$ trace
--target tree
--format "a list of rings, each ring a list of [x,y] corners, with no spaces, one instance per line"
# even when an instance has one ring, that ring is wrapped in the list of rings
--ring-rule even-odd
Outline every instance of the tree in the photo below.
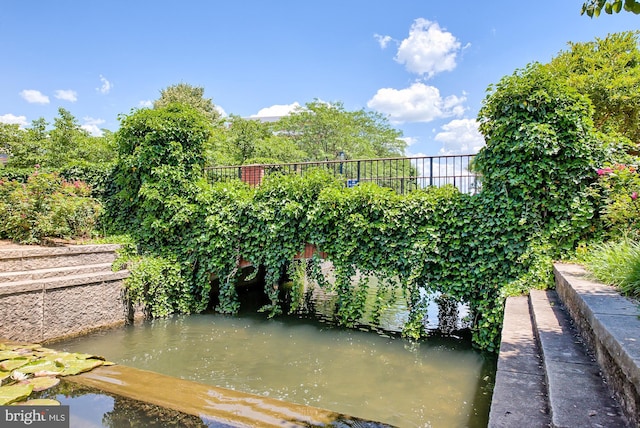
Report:
[[[24,139],[24,131],[20,129],[19,124],[9,124],[0,122],[0,152],[6,154],[10,154],[12,149],[15,145],[20,144]]]
[[[292,140],[274,133],[269,123],[263,123],[258,119],[248,118],[242,118],[238,116],[231,116],[228,126],[221,132],[216,133],[214,140],[214,153],[211,160],[215,164],[238,165],[252,163],[281,163],[298,162],[305,159],[305,155]]]
[[[49,134],[50,137],[45,146],[46,152],[44,162],[46,166],[54,168],[60,168],[66,166],[75,158],[79,148],[82,146],[82,142],[86,140],[89,136],[88,132],[80,127],[76,119],[70,112],[63,108],[58,108],[58,116],[54,120],[54,127]]]
[[[35,119],[30,126],[24,130],[19,129],[17,125],[5,126],[0,126],[0,150],[4,150],[9,156],[7,163],[7,167],[30,168],[39,165],[45,168],[59,170],[75,166],[99,165],[103,166],[115,160],[117,154],[112,131],[105,130],[102,136],[92,136],[78,124],[77,120],[70,112],[63,108],[59,108],[58,115],[54,120],[54,125],[52,129],[48,130],[49,123],[43,118]]]
[[[220,118],[220,113],[216,110],[211,98],[204,98],[204,88],[184,83],[179,83],[168,87],[162,90],[160,98],[154,102],[154,109],[158,109],[166,107],[171,104],[178,103],[188,105],[202,113],[206,117],[213,122]]]
[[[640,14],[640,2],[636,0],[615,0],[611,1],[601,0],[590,0],[587,2],[583,3],[581,15],[587,14],[590,18],[599,17],[603,8],[607,14],[618,13],[622,10],[636,14]]]
[[[587,97],[581,94],[542,65],[537,63],[503,78],[498,84],[491,86],[478,117],[480,131],[485,137],[486,145],[475,158],[475,166],[483,178],[483,193],[507,196],[520,228],[533,230],[550,238],[557,249],[571,249],[578,239],[588,232],[596,208],[588,195],[588,187],[597,177],[595,171],[606,159],[605,152],[597,139],[591,118],[593,108]]]
[[[593,120],[597,129],[608,134],[619,134],[627,137],[636,144],[640,144],[640,49],[638,49],[638,31],[610,34],[606,38],[584,43],[569,43],[570,50],[559,53],[548,65],[553,73],[579,92],[588,96],[594,106]]]
[[[43,162],[45,157],[47,141],[49,137],[49,133],[46,128],[48,124],[43,117],[38,119],[33,120],[31,126],[20,132],[16,137],[10,141],[6,141],[6,146],[9,156],[7,163],[7,167],[30,168]]]
[[[110,201],[107,209],[111,219],[117,227],[123,227],[137,234],[141,240],[149,242],[154,240],[161,241],[167,237],[162,230],[172,223],[189,222],[189,205],[186,201],[198,191],[192,186],[195,181],[203,177],[204,157],[204,147],[211,134],[212,126],[207,117],[199,111],[185,104],[169,104],[168,106],[155,109],[142,109],[134,111],[131,115],[121,117],[121,126],[115,135],[119,157],[115,172],[115,182],[118,191]]]
[[[288,115],[273,124],[274,131],[294,142],[306,155],[305,160],[312,161],[332,160],[339,159],[341,152],[346,159],[392,157],[404,155],[406,144],[401,138],[402,133],[390,126],[386,118],[378,113],[361,110],[350,112],[345,110],[341,102],[327,103],[316,100]]]

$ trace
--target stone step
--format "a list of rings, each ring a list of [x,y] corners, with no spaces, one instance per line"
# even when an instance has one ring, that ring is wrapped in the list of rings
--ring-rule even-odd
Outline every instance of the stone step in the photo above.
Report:
[[[36,270],[106,263],[112,263],[116,257],[115,250],[120,246],[115,244],[107,245],[80,245],[57,247],[26,247],[6,249],[0,249],[0,272],[22,272],[30,270]]]
[[[77,275],[101,272],[110,272],[111,270],[112,263],[107,263],[91,264],[87,265],[59,267],[55,268],[37,269],[24,271],[8,272],[0,272],[0,283],[15,282],[48,278],[63,276]]]
[[[531,290],[529,299],[534,326],[544,365],[545,380],[547,387],[551,426],[556,427],[624,427],[628,426],[617,403],[603,380],[599,366],[589,353],[580,336],[572,325],[568,314],[561,304],[555,291]]]
[[[509,297],[506,301],[503,326],[501,336],[501,343],[488,426],[492,428],[535,427],[550,427],[550,416],[548,410],[547,395],[540,351],[535,338],[530,311],[528,296]]]
[[[125,270],[115,272],[105,271],[53,277],[0,283],[0,296],[5,295],[55,289],[82,285],[118,281],[123,279],[129,276],[129,271]]]

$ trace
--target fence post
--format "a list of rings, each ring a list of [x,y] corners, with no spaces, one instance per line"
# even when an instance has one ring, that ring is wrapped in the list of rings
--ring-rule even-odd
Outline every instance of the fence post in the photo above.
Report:
[[[241,180],[246,183],[247,183],[252,187],[259,186],[261,183],[264,176],[264,165],[246,165],[241,167]]]
[[[430,176],[429,185],[432,186],[433,186],[433,157],[430,157]]]

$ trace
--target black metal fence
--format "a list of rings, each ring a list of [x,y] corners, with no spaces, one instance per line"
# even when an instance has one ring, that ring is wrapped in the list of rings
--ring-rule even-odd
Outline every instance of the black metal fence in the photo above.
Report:
[[[356,160],[339,160],[318,162],[210,167],[206,169],[207,178],[212,182],[216,182],[240,179],[252,185],[259,185],[263,177],[274,173],[299,174],[303,175],[308,170],[321,168],[327,170],[343,179],[346,187],[351,187],[364,182],[373,182],[381,186],[392,188],[398,192],[403,194],[415,189],[431,186],[439,187],[448,184],[452,184],[464,193],[477,193],[481,187],[481,181],[479,176],[471,170],[471,165],[474,155],[451,155],[447,156],[411,157]]]

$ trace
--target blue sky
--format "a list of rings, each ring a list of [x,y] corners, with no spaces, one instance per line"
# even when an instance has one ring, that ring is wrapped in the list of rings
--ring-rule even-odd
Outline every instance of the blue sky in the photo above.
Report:
[[[278,115],[317,99],[330,102],[341,101],[348,110],[365,109],[384,113],[409,142],[408,154],[473,153],[482,143],[475,120],[488,86],[531,62],[547,62],[571,42],[593,41],[610,33],[640,29],[640,16],[627,13],[591,19],[579,14],[583,0],[497,1],[330,0],[316,1],[137,1],[3,0],[0,10],[0,39],[2,43],[0,82],[0,121],[25,125],[42,116],[51,123],[60,106],[70,111],[85,128],[96,135],[102,129],[118,130],[118,115],[149,105],[167,86],[182,82],[204,87],[206,96],[227,114],[243,116]]]

